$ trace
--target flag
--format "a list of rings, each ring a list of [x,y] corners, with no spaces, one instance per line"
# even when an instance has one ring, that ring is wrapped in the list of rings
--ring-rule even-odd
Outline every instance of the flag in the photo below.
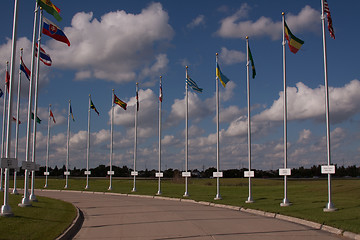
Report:
[[[125,111],[127,107],[127,104],[121,100],[114,94],[114,103],[118,105],[124,109]]]
[[[0,91],[0,99],[3,95],[3,92],[1,88]]]
[[[12,120],[16,122],[16,119],[13,115]],[[21,121],[19,119],[18,124],[21,124]]]
[[[163,96],[162,88],[162,84],[160,81],[160,85],[159,96],[159,101],[162,102]]]
[[[26,66],[23,61],[22,57],[19,59],[21,60],[20,69],[21,70],[23,71],[25,75],[28,79],[30,82],[30,78],[31,72]]]
[[[195,91],[201,93],[202,93],[203,89],[198,87],[198,85],[194,82],[196,81],[194,81],[188,76],[186,80],[188,85],[189,86]]]
[[[55,6],[50,0],[37,0],[38,5],[43,8],[46,12],[54,16],[54,17],[57,21],[61,21],[62,19],[60,15],[59,16],[60,10],[60,9]]]
[[[99,113],[92,101],[90,98],[90,103],[91,101],[90,106],[91,110],[92,108],[99,116]]]
[[[73,121],[75,121],[74,118],[71,105],[70,106],[70,113]]]
[[[249,45],[248,47],[249,59],[251,63],[252,71],[252,78],[254,79],[256,74],[255,65],[254,67],[254,62],[250,49]]]
[[[43,20],[43,26],[42,33],[58,41],[66,43],[69,47],[70,45],[70,43],[64,32],[57,26],[49,20],[44,17]]]
[[[220,79],[220,81],[224,87],[225,87],[229,80],[225,75],[223,75],[218,64],[217,63],[216,71],[216,75],[218,79],[219,81]]]
[[[138,93],[138,89],[136,89],[136,101],[137,107],[137,111],[139,111],[139,100]]]
[[[292,34],[285,21],[284,22],[284,26],[285,36],[288,42],[289,47],[290,51],[294,53],[295,54],[301,47],[304,43],[304,41],[303,41]]]
[[[334,30],[332,24],[332,20],[330,12],[328,5],[327,0],[324,0],[324,13],[326,13],[328,22],[328,28],[330,35],[334,40],[335,38]]]
[[[42,121],[37,115],[36,120],[36,122],[40,124],[41,124],[41,120]],[[31,113],[31,119],[34,119],[34,113]]]
[[[8,93],[9,91],[10,76],[8,70],[6,69],[5,83],[7,90]]]
[[[54,123],[56,123],[54,116],[51,110],[50,111],[50,117],[52,117]]]
[[[40,59],[45,65],[50,66],[52,65],[52,61],[49,54],[46,53],[44,49],[40,47]],[[38,45],[36,42],[35,57],[37,57],[37,56],[38,48],[37,50]]]

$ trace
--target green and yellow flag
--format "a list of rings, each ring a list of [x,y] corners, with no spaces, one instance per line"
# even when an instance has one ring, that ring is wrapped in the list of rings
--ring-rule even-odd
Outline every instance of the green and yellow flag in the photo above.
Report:
[[[252,71],[252,78],[254,79],[256,74],[255,65],[254,67],[254,62],[250,49],[249,45],[248,47],[248,51],[249,59],[251,63]]]
[[[114,94],[114,103],[118,105],[124,109],[125,111],[127,107],[127,104],[121,100]]]
[[[217,62],[216,73],[216,77],[217,75],[218,80],[220,80],[220,81],[225,88],[226,86],[226,85],[229,81],[229,79],[223,74],[222,73],[218,64]]]
[[[54,16],[54,17],[57,21],[61,21],[62,19],[59,13],[60,13],[60,9],[55,6],[50,0],[37,0],[38,5],[43,8],[46,12]]]
[[[297,52],[301,47],[304,43],[304,41],[303,41],[292,34],[285,21],[284,20],[284,24],[285,38],[287,39],[290,50],[292,52],[295,54],[297,53]]]

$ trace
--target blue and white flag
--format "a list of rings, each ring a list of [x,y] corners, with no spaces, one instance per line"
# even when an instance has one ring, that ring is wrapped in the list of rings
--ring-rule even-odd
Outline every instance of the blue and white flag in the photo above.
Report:
[[[194,81],[188,76],[186,80],[188,85],[189,86],[195,91],[201,93],[202,93],[203,89],[198,87],[198,85],[194,82],[196,81]]]
[[[21,59],[20,70],[23,71],[28,80],[30,81],[30,78],[31,72],[26,66],[23,61],[22,56]]]
[[[52,65],[52,61],[49,54],[46,53],[44,49],[40,47],[40,59],[45,65],[50,66]],[[37,50],[38,44],[36,44],[35,56],[37,57],[37,56],[38,48]]]

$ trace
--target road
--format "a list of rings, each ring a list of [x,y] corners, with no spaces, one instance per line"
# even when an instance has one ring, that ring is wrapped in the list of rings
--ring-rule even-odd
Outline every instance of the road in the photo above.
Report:
[[[345,239],[339,236],[305,226],[273,218],[255,215],[229,209],[225,209],[188,202],[139,197],[62,191],[37,191],[36,195],[60,199],[72,203],[81,209],[85,218],[81,229],[74,239],[93,239],[158,240],[183,239],[190,240],[233,240],[244,239],[248,240],[287,239],[326,240]]]

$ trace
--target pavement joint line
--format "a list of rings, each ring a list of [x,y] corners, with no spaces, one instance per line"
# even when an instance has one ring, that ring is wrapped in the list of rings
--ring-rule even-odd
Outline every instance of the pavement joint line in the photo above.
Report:
[[[111,195],[115,195],[145,198],[153,199],[174,200],[174,201],[178,200],[182,202],[188,202],[203,205],[227,209],[236,211],[240,211],[255,215],[263,216],[273,218],[298,224],[306,226],[315,229],[327,232],[333,234],[342,236],[352,240],[360,240],[360,234],[358,234],[346,231],[333,227],[298,218],[275,213],[266,212],[264,211],[246,208],[240,207],[236,207],[223,204],[217,204],[209,202],[201,201],[196,201],[191,199],[177,198],[172,198],[153,196],[147,195],[129,194],[113,193],[109,193],[101,192],[104,194]],[[86,191],[64,190],[60,190],[60,192],[65,191],[63,192],[67,192],[90,193]],[[48,189],[35,189],[42,191],[55,191]],[[70,231],[69,229],[74,227],[73,223],[66,231]],[[58,237],[57,240],[61,240]],[[80,213],[82,211],[79,209]]]

